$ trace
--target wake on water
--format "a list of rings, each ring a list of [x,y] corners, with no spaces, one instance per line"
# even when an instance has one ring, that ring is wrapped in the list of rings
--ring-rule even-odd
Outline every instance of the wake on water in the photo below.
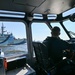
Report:
[[[4,53],[5,57],[9,57],[18,55],[27,54],[27,50],[28,52],[27,48],[27,44],[25,43],[26,44],[16,45],[4,46],[0,47]]]

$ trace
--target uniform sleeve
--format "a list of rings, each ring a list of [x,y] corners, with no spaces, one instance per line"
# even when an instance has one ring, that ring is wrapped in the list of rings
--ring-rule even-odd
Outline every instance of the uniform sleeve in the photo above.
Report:
[[[48,47],[49,45],[49,37],[47,37],[43,42],[44,45]]]

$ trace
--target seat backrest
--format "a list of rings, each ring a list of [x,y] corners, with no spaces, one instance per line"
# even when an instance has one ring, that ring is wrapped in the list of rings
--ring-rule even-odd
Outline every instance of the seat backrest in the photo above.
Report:
[[[52,67],[52,65],[49,60],[50,58],[48,56],[48,51],[46,47],[43,43],[37,42],[33,42],[33,45],[36,58],[37,62],[39,65],[41,67],[47,70],[48,70],[49,67],[50,69],[50,63]]]

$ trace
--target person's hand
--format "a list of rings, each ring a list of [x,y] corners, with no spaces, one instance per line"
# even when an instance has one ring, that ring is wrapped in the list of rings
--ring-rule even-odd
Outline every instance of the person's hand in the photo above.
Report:
[[[68,49],[64,50],[63,52],[67,58],[72,60],[74,56],[74,52],[72,52]]]

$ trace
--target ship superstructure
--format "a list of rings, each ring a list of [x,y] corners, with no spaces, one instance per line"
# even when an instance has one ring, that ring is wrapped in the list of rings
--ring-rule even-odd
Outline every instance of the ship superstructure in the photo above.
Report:
[[[26,40],[24,39],[16,39],[13,35],[12,33],[8,33],[8,32],[4,30],[5,28],[2,22],[0,37],[0,46],[15,45],[22,44],[26,42]],[[5,32],[6,32],[6,33],[5,34]]]

